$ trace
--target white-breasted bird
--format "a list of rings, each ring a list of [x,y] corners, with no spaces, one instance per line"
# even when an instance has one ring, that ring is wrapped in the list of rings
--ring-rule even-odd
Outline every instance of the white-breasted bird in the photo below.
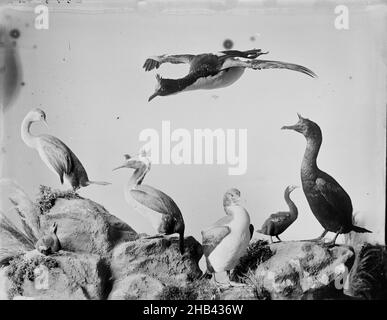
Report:
[[[166,96],[178,93],[184,91],[202,89],[215,89],[229,86],[239,79],[247,68],[256,70],[269,69],[286,69],[300,72],[312,77],[317,77],[315,73],[309,69],[300,65],[280,61],[260,60],[256,58],[263,54],[268,54],[260,49],[254,49],[246,51],[230,50],[222,51],[218,53],[208,53],[195,55],[191,54],[175,55],[163,55],[151,57],[146,60],[143,67],[146,71],[159,68],[162,63],[171,63],[175,64],[186,63],[190,64],[189,72],[185,77],[177,79],[166,79],[156,74],[157,83],[155,91],[147,100],[150,101],[157,96]]]
[[[226,216],[220,219],[208,228],[202,231],[202,245],[207,265],[207,273],[212,273],[215,283],[217,283],[215,273],[226,271],[228,275],[230,270],[234,269],[241,257],[245,254],[251,238],[251,232],[250,217],[246,209],[241,205],[240,190],[233,188],[226,192],[223,198],[223,203],[226,214]],[[233,282],[229,280],[230,285],[238,285]]]
[[[26,115],[21,126],[21,135],[22,139],[27,146],[36,150],[44,163],[46,164],[49,169],[59,176],[61,182],[63,185],[65,179],[71,186],[75,190],[92,184],[105,185],[111,184],[109,182],[90,181],[85,169],[80,161],[67,145],[57,138],[53,136],[45,134],[37,135],[33,135],[30,131],[31,125],[35,122],[44,122],[47,126],[46,116],[45,112],[39,108],[35,108]]]
[[[142,151],[138,156],[132,157],[126,154],[124,164],[112,170],[116,170],[122,168],[130,168],[135,170],[124,189],[125,199],[133,208],[148,220],[156,231],[158,235],[147,238],[161,237],[174,234],[179,234],[179,248],[182,255],[184,252],[184,236],[185,224],[180,210],[174,200],[166,194],[159,190],[148,185],[141,184],[151,167],[151,163],[149,157]]]

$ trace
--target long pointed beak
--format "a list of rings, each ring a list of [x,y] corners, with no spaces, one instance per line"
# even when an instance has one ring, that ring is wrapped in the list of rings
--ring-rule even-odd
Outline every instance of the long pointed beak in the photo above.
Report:
[[[156,91],[155,93],[151,95],[148,99],[148,103],[149,102],[155,98],[155,97],[159,95],[158,94]]]
[[[298,126],[296,125],[293,125],[289,126],[283,126],[282,125],[281,130],[293,130],[297,131]]]
[[[126,164],[124,164],[122,165],[117,167],[112,170],[113,171],[123,168],[126,168]]]

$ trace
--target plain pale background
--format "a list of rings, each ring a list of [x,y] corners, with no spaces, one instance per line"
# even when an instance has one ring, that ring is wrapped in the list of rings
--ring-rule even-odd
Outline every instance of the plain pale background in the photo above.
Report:
[[[172,129],[185,128],[192,132],[196,128],[248,129],[248,169],[245,176],[228,176],[227,165],[153,165],[144,182],[165,192],[179,205],[186,223],[186,234],[201,240],[199,231],[224,215],[222,204],[223,193],[232,186],[240,189],[256,230],[272,212],[287,209],[282,196],[285,187],[290,184],[300,185],[300,167],[306,140],[298,133],[280,130],[281,126],[297,122],[297,112],[317,122],[323,130],[323,143],[318,160],[319,167],[334,177],[351,196],[359,224],[373,231],[369,241],[384,242],[385,209],[385,167],[386,37],[386,7],[350,9],[350,29],[338,31],[334,27],[334,5],[300,10],[275,10],[246,13],[234,11],[212,14],[161,14],[146,12],[97,13],[69,11],[51,13],[49,31],[33,29],[34,13],[26,11],[8,10],[11,17],[10,27],[17,27],[22,33],[17,42],[22,63],[25,84],[15,104],[6,114],[5,176],[16,180],[33,199],[40,184],[61,188],[59,178],[46,168],[35,151],[26,147],[20,137],[20,123],[30,109],[38,107],[46,111],[49,129],[39,124],[32,126],[33,133],[49,133],[62,139],[78,156],[87,170],[90,179],[109,181],[111,186],[90,186],[79,191],[80,195],[102,204],[113,214],[124,220],[138,232],[154,233],[150,225],[124,201],[123,188],[131,174],[131,170],[111,171],[123,162],[123,153],[136,154],[142,145],[138,139],[140,131],[146,128],[161,130],[161,120],[170,120]],[[255,47],[270,51],[264,58],[302,64],[316,72],[320,78],[313,79],[296,72],[280,70],[246,71],[240,80],[228,88],[210,91],[195,91],[167,97],[158,97],[148,104],[147,99],[153,92],[156,81],[153,72],[146,73],[141,67],[148,56],[166,53],[198,53],[222,50],[222,43],[227,38],[234,40],[234,49],[247,50]],[[319,235],[322,229],[310,210],[300,188],[291,195],[299,209],[299,218],[282,236],[283,240],[307,239]],[[164,77],[183,76],[188,67],[183,65],[165,65],[158,70]]]

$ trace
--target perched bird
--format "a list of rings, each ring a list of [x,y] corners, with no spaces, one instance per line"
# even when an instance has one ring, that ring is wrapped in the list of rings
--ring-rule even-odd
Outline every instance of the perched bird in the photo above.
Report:
[[[301,72],[312,77],[316,77],[315,73],[307,68],[299,65],[277,61],[263,60],[255,59],[263,54],[267,54],[269,52],[263,52],[259,49],[245,51],[228,50],[213,54],[209,53],[194,55],[190,54],[182,55],[164,55],[148,58],[142,67],[147,71],[159,68],[161,64],[166,63],[174,63],[172,64],[186,63],[190,64],[189,72],[185,77],[177,79],[165,79],[156,74],[157,83],[155,91],[147,100],[150,101],[157,96],[165,96],[178,93],[184,91],[202,89],[213,89],[226,87],[231,85],[241,77],[247,67],[256,70],[276,68],[285,69]]]
[[[353,225],[352,215],[353,209],[351,199],[346,192],[334,178],[319,169],[317,165],[317,158],[322,141],[322,133],[320,127],[314,122],[305,118],[298,114],[299,121],[294,125],[290,126],[283,126],[282,129],[287,129],[297,131],[305,136],[307,144],[301,167],[301,173],[302,187],[312,212],[325,230],[319,238],[312,240],[322,240],[328,231],[336,233],[334,239],[327,245],[334,245],[339,234],[345,234],[353,231],[361,233],[370,232],[369,230]]]
[[[56,222],[51,226],[49,234],[44,236],[38,240],[35,246],[36,249],[41,253],[45,255],[49,255],[57,252],[61,249],[61,245],[56,233],[57,233],[57,228],[58,226]]]
[[[50,170],[59,175],[60,181],[63,185],[64,179],[69,182],[74,190],[87,186],[91,184],[107,185],[111,183],[104,182],[90,181],[86,172],[80,161],[67,145],[57,138],[53,136],[44,134],[35,136],[30,131],[31,123],[43,121],[47,125],[45,112],[38,108],[37,108],[30,111],[23,120],[21,127],[21,135],[22,139],[28,147],[36,149],[42,160]]]
[[[289,186],[285,189],[284,196],[285,200],[289,208],[289,212],[278,212],[270,215],[270,217],[265,221],[260,230],[256,232],[271,236],[270,237],[270,243],[273,243],[272,237],[274,236],[280,241],[279,235],[285,231],[297,218],[298,214],[298,210],[295,204],[290,198],[290,194],[293,190],[297,188],[297,186]]]
[[[234,269],[240,259],[245,253],[251,237],[251,227],[249,215],[245,208],[240,205],[240,191],[234,188],[227,191],[224,196],[223,201],[224,208],[226,212],[226,216],[220,219],[208,228],[202,231],[202,245],[207,265],[207,269],[206,274],[212,273],[214,282],[218,284],[214,273],[226,271],[228,275],[230,270]],[[233,282],[229,280],[229,285],[240,285]]]
[[[184,252],[184,236],[185,224],[180,210],[172,198],[161,191],[150,186],[141,183],[150,169],[151,165],[150,159],[143,152],[137,157],[132,157],[124,154],[125,160],[124,164],[112,170],[116,170],[122,168],[129,168],[134,169],[133,174],[124,189],[126,201],[137,211],[150,221],[151,224],[158,234],[149,238],[169,235],[179,233],[179,248],[182,255]]]

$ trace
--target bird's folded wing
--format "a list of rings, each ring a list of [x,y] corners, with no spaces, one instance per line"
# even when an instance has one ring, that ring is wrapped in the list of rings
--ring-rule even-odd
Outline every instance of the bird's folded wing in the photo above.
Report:
[[[147,58],[143,66],[145,70],[145,71],[149,71],[153,69],[158,69],[162,63],[171,63],[175,64],[186,63],[190,63],[195,56],[193,55],[187,54],[185,54],[181,55],[164,55]]]
[[[290,217],[290,214],[284,213],[273,213],[275,214],[271,214],[269,219],[270,219],[271,222],[276,223],[280,223],[284,221]]]
[[[130,191],[131,194],[134,199],[141,204],[146,207],[161,214],[171,215],[176,218],[180,218],[181,213],[175,202],[167,195],[161,191],[153,188],[146,185],[141,185],[136,188]]]
[[[63,182],[63,175],[68,174],[72,171],[73,165],[72,156],[71,158],[72,152],[62,141],[55,137],[46,135],[40,136],[41,140],[41,145],[44,153],[50,163],[60,177],[62,184]]]
[[[205,256],[209,256],[211,253],[218,245],[231,231],[231,229],[227,226],[222,225],[224,226],[213,226],[208,229],[201,232],[202,236],[202,242],[203,252]]]
[[[254,69],[259,69],[257,70],[266,69],[286,69],[300,72],[312,77],[317,77],[317,75],[311,70],[303,66],[295,64],[278,61],[264,60],[252,60],[251,63],[251,67]]]
[[[330,182],[325,179],[321,178],[317,178],[315,188],[324,198],[330,205],[335,211],[342,213],[348,213],[352,216],[352,206],[350,198],[343,188],[337,183]]]

